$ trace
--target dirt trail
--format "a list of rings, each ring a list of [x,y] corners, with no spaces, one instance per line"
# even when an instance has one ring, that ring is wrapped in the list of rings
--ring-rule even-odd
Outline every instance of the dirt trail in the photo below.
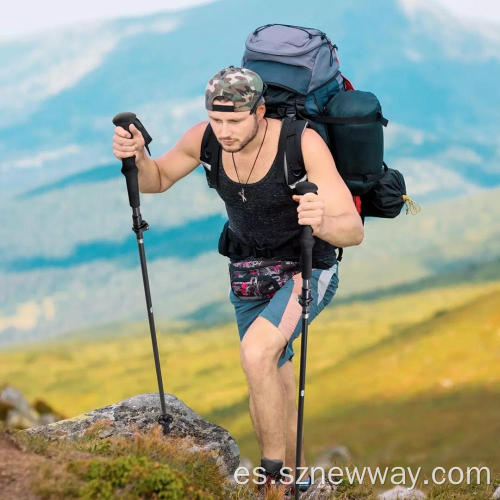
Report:
[[[29,486],[33,473],[34,468],[39,464],[48,460],[43,457],[27,451],[23,451],[13,439],[13,438],[4,432],[0,431],[0,498],[3,500],[38,500],[41,498],[29,490]]]

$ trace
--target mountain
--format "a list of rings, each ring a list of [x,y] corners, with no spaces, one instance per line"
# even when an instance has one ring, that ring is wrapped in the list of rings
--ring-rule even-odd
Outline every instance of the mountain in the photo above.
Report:
[[[192,9],[76,26],[0,44],[2,62],[0,85],[1,136],[0,143],[0,188],[5,216],[0,229],[0,343],[48,338],[99,323],[137,320],[144,317],[144,295],[121,164],[111,155],[112,116],[127,109],[136,112],[154,139],[150,147],[154,158],[163,154],[191,124],[204,119],[203,94],[206,81],[222,66],[240,63],[246,35],[257,26],[275,22],[321,27],[339,47],[342,70],[358,88],[376,93],[390,122],[385,132],[386,162],[404,173],[409,193],[425,206],[417,218],[402,216],[394,221],[367,221],[364,245],[347,250],[341,268],[341,294],[362,293],[439,274],[462,265],[497,258],[500,106],[496,85],[500,72],[497,41],[428,5],[418,9],[411,1],[382,0],[376,4],[363,0],[335,5],[324,0],[307,10],[301,2],[249,0],[243,16],[240,3],[222,0]],[[215,252],[218,236],[226,217],[224,204],[207,185],[200,166],[192,174],[161,195],[141,195],[141,210],[151,227],[145,239],[155,314],[160,319],[194,318],[204,314],[217,318],[229,290],[226,261]]]
[[[0,274],[3,285],[0,291],[5,313],[0,320],[0,343],[4,344],[53,337],[98,324],[146,319],[145,302],[136,244],[127,215],[125,196],[120,211],[122,219],[114,230],[121,235],[118,242],[99,240],[92,244],[79,244],[74,251],[68,244],[66,254],[44,259],[21,255],[21,246],[11,249],[12,260],[5,259]],[[418,216],[402,215],[393,220],[365,220],[365,241],[359,246],[345,249],[339,271],[340,283],[337,298],[346,298],[399,285],[399,291],[418,279],[437,280],[445,272],[460,274],[461,269],[466,273],[470,264],[497,260],[500,253],[500,188],[426,206]],[[151,228],[144,237],[155,317],[160,321],[187,321],[208,324],[235,319],[228,299],[229,285],[226,259],[215,250],[223,219],[221,215],[184,223],[171,229]],[[172,198],[151,197],[143,212],[150,223],[149,214],[175,214],[178,207],[186,206],[189,202],[185,197],[190,183],[202,182],[201,177],[195,176],[185,181],[186,191],[176,190],[182,183],[172,188]],[[88,221],[68,227],[54,215],[51,221],[63,243],[67,231],[81,237]],[[37,246],[41,254],[50,250],[50,242],[43,248],[44,235],[42,229],[32,235],[28,246]],[[90,215],[100,214],[108,200],[103,195]],[[47,193],[47,202],[41,213],[50,216],[53,206]],[[79,208],[63,198],[60,203],[67,203],[76,215]],[[96,215],[94,231],[100,227]],[[111,216],[102,223],[112,224]],[[32,214],[33,219],[40,216],[39,212]]]
[[[187,126],[205,115],[202,100],[205,83],[216,70],[230,63],[240,64],[246,35],[258,25],[277,22],[320,27],[338,45],[342,70],[358,88],[372,91],[379,97],[390,124],[387,130],[387,161],[407,171],[415,194],[441,194],[437,190],[464,193],[466,180],[476,186],[491,186],[499,183],[498,154],[499,98],[496,86],[500,72],[498,43],[469,28],[456,18],[444,18],[438,9],[409,9],[410,1],[383,0],[375,4],[367,0],[359,0],[334,6],[326,0],[316,2],[315,9],[304,9],[303,2],[250,0],[243,17],[239,3],[223,0],[183,11],[160,13],[137,18],[127,18],[67,28],[19,41],[1,43],[0,54],[4,62],[0,106],[2,114],[0,152],[6,177],[2,182],[2,191],[19,193],[77,172],[112,162],[110,139],[112,132],[111,118],[118,112],[129,109],[137,112],[155,140],[152,145],[153,156],[161,154]],[[432,164],[439,174],[432,185],[421,176]]]

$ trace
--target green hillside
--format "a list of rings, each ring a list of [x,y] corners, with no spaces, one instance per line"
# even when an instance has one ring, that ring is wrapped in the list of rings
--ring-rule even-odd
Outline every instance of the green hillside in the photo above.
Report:
[[[497,443],[500,432],[500,314],[500,280],[431,288],[376,300],[363,300],[331,306],[311,325],[309,339],[305,431],[306,457],[310,463],[325,449],[337,445],[347,446],[356,465],[421,466],[427,473],[432,466],[490,466],[493,477],[500,476],[500,451]],[[141,332],[138,324],[133,335],[117,332],[113,338],[69,341],[0,352],[0,382],[12,383],[32,400],[40,396],[68,417],[139,393],[156,391],[156,383],[148,327],[143,323]],[[203,416],[228,429],[238,441],[242,455],[257,463],[258,450],[249,419],[246,383],[239,364],[238,337],[235,324],[185,334],[161,330],[159,340],[165,387]],[[300,346],[298,341],[295,345],[297,373]]]
[[[366,219],[364,241],[360,246],[346,248],[339,269],[340,282],[337,300],[349,300],[363,296],[377,297],[381,289],[391,294],[418,287],[444,285],[443,278],[448,277],[448,283],[468,282],[475,268],[485,270],[487,261],[496,266],[496,272],[486,278],[499,277],[500,238],[498,221],[500,217],[500,188],[473,193],[457,199],[447,199],[431,204],[425,204],[418,216],[402,215],[393,220]],[[2,347],[30,341],[73,335],[79,331],[85,339],[95,334],[99,337],[130,331],[129,321],[138,321],[138,332],[142,327],[145,310],[139,263],[133,237],[130,233],[125,243],[134,250],[129,265],[118,261],[108,265],[101,260],[64,269],[48,267],[38,270],[18,272],[0,272],[3,289],[8,290],[0,312],[0,343]],[[181,331],[188,324],[191,329],[221,326],[233,319],[233,309],[227,298],[229,284],[226,258],[217,253],[216,248],[192,258],[169,256],[154,258],[155,252],[164,253],[163,243],[155,244],[153,234],[163,226],[157,221],[145,240],[150,282],[156,321],[166,331],[171,331],[171,320],[179,321]],[[173,188],[180,198],[169,198],[168,206],[156,201],[148,206],[147,213],[179,215],[173,210],[192,202],[191,195],[203,178],[196,176]],[[182,240],[172,237],[168,244],[182,247]],[[196,207],[203,212],[205,205],[197,202]],[[37,248],[36,237],[29,248]],[[117,328],[118,321],[128,322]]]

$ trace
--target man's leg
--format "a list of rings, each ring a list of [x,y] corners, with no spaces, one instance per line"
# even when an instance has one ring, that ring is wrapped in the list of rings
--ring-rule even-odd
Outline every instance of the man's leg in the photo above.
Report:
[[[291,360],[284,363],[278,370],[283,385],[285,390],[286,404],[286,420],[287,424],[286,437],[286,448],[284,465],[291,468],[295,466],[296,433],[297,419],[297,413],[295,377]],[[258,417],[252,393],[250,393],[249,402],[250,415],[257,437],[260,446],[262,449],[262,443],[260,426],[258,421]],[[304,451],[302,448],[302,456],[301,465],[305,465]]]
[[[256,408],[255,409],[255,404],[254,399],[251,392],[249,392],[249,412],[258,441],[261,451],[263,446],[262,442],[261,431]]]
[[[298,414],[297,407],[296,384],[292,361],[291,360],[284,363],[279,370],[283,383],[285,387],[286,397],[287,416],[286,447],[285,460],[284,465],[292,470],[292,475],[294,475],[296,458],[296,444],[297,422]],[[301,467],[306,465],[305,461],[304,446],[302,446],[301,455]]]
[[[295,460],[297,433],[297,408],[295,375],[292,362],[287,360],[279,369],[277,363],[286,341],[281,331],[264,318],[257,318],[248,330],[243,338],[241,352],[242,363],[249,382],[250,402],[250,415],[263,457],[283,460],[285,466],[295,469]],[[267,339],[274,334],[279,340],[277,353],[272,360],[274,365],[269,367],[269,355],[260,354],[252,350],[265,350],[266,342],[262,340],[263,334],[253,333],[248,336],[252,329],[258,329],[265,334]],[[304,446],[302,448],[301,465],[305,466]],[[271,423],[263,426],[262,421]],[[263,375],[270,372],[272,377]],[[284,440],[284,452],[282,451]]]
[[[248,382],[250,397],[250,409],[255,430],[259,438],[262,454],[265,458],[285,461],[287,425],[287,396],[285,386],[278,370],[277,362],[287,342],[283,333],[268,320],[259,316],[255,320],[247,330],[241,342],[241,360]]]

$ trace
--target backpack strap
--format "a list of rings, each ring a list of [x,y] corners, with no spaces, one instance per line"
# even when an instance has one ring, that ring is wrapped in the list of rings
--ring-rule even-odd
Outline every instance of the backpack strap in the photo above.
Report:
[[[309,123],[305,120],[298,120],[294,118],[285,118],[283,126],[286,127],[284,131],[285,141],[284,165],[285,181],[290,189],[294,189],[296,184],[307,179],[307,174],[303,158],[301,143],[302,136]],[[337,250],[336,255],[336,260],[340,262],[343,256],[343,248],[339,247],[333,247]]]
[[[217,188],[218,184],[218,175],[220,160],[221,148],[214,134],[210,124],[208,124],[203,135],[200,154],[200,160],[205,170],[208,184],[210,188]]]
[[[283,162],[285,182],[290,189],[294,189],[296,184],[299,182],[307,180],[307,174],[303,158],[301,143],[302,136],[308,124],[306,120],[298,120],[294,118],[288,117],[283,120],[284,131],[282,137],[284,142],[283,146],[284,150]]]

